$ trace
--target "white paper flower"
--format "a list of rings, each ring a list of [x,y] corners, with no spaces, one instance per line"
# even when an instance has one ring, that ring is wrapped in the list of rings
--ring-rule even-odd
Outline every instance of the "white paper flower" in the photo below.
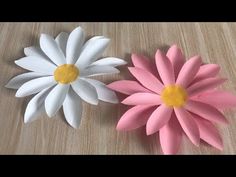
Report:
[[[25,73],[12,78],[6,86],[7,88],[18,89],[16,93],[16,97],[23,97],[36,94],[30,101],[27,106],[24,117],[24,122],[30,122],[37,119],[40,113],[46,110],[47,115],[50,117],[54,116],[59,109],[63,106],[64,115],[67,121],[72,127],[77,128],[80,124],[82,112],[82,100],[94,105],[97,105],[99,100],[112,103],[117,103],[118,101],[114,92],[106,87],[104,83],[93,79],[87,78],[91,76],[119,73],[119,70],[114,67],[126,64],[124,60],[117,58],[110,57],[97,60],[102,54],[108,45],[109,39],[102,36],[97,36],[90,39],[86,42],[84,33],[81,27],[77,27],[70,34],[63,32],[58,35],[55,39],[49,35],[45,34],[41,34],[40,39],[40,47],[29,47],[24,49],[25,57],[15,61],[17,65],[32,72]]]

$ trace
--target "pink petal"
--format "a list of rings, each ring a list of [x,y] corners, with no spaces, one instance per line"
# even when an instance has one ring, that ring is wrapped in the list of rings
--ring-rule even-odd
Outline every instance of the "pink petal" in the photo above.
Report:
[[[172,64],[174,69],[175,76],[177,79],[177,77],[179,73],[179,72],[184,64],[185,60],[185,58],[182,53],[180,49],[176,46],[178,45],[172,45],[169,49],[166,55],[170,60]]]
[[[220,78],[207,78],[209,79],[205,79],[198,82],[192,85],[188,88],[187,87],[187,91],[189,95],[189,96],[193,96],[198,94],[204,91],[206,91],[212,89],[225,82],[228,79]]]
[[[152,93],[135,93],[128,97],[124,100],[122,102],[123,104],[130,105],[159,105],[162,103],[161,98],[159,95]]]
[[[196,123],[195,122],[191,114],[183,108],[174,108],[175,113],[178,120],[182,128],[191,141],[191,142],[197,146],[199,146],[200,139],[200,135],[199,130]]]
[[[147,122],[146,129],[146,134],[149,135],[150,135],[156,132],[166,124],[169,120],[173,111],[173,108],[165,106],[166,105],[162,104],[154,111],[150,117]]]
[[[179,148],[182,138],[182,130],[176,117],[175,113],[172,113],[172,114],[171,118],[168,123],[161,128],[159,132],[160,142],[162,149],[164,154],[175,154],[178,152]]]
[[[165,86],[166,85],[173,85],[175,82],[175,77],[173,67],[169,59],[159,50],[157,50],[155,57],[156,65],[157,69],[162,80]]]
[[[144,86],[152,91],[157,93],[161,93],[161,92],[164,87],[162,83],[152,74],[149,72],[139,68],[134,67],[130,67],[128,68],[129,70],[136,79]]]
[[[218,74],[220,70],[220,66],[216,64],[206,64],[201,66],[200,67],[200,68],[193,81],[191,84],[195,83],[199,81],[207,78],[214,77]]]
[[[226,124],[228,123],[227,119],[225,119],[224,115],[219,111],[215,108],[207,104],[196,101],[190,100],[189,99],[185,106],[185,108],[191,112],[196,114],[210,121],[218,123],[222,123]]]
[[[236,107],[236,96],[229,92],[216,90],[212,90],[214,91],[209,91],[204,93],[200,95],[195,97],[194,100],[196,100],[204,103],[209,104],[219,109],[222,109]]]
[[[129,95],[139,92],[147,92],[151,93],[152,92],[142,86],[136,81],[126,80],[119,80],[121,81],[116,81],[111,83],[107,85],[107,87],[113,90],[124,94]]]
[[[150,59],[149,59],[145,56],[136,54],[132,54],[131,56],[133,65],[138,68],[140,68],[149,72],[150,72],[154,75],[158,74],[157,73],[157,71],[155,67],[153,67],[153,63],[151,63]]]
[[[198,126],[200,133],[200,138],[204,140],[204,141],[220,150],[223,150],[223,143],[221,138],[219,134],[217,129],[215,127],[211,122],[204,119],[196,115],[193,115],[194,119]]]
[[[176,84],[181,85],[181,86],[186,88],[192,81],[194,78],[199,69],[202,62],[200,56],[195,56],[191,58],[183,65],[183,66],[180,71],[178,77],[176,81]]]
[[[138,128],[146,124],[147,122],[147,121],[152,113],[152,112],[157,108],[149,105],[139,105],[130,109],[126,112],[123,115],[119,121],[116,128],[118,130],[128,131],[131,130]]]

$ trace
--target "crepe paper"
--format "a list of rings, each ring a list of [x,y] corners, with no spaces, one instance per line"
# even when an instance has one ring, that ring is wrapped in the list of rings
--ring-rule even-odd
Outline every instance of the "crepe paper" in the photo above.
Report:
[[[146,134],[149,135],[159,132],[159,139],[164,154],[176,154],[180,146],[183,134],[185,134],[194,145],[199,146],[201,139],[219,150],[223,150],[223,142],[218,132],[212,123],[228,124],[228,121],[220,111],[219,108],[222,109],[236,107],[236,96],[229,92],[216,90],[217,87],[227,80],[219,77],[220,66],[213,64],[203,64],[201,57],[197,55],[192,57],[186,61],[184,56],[179,48],[175,45],[171,46],[166,55],[158,49],[155,56],[155,62],[156,68],[153,69],[151,60],[146,57],[132,53],[132,61],[135,66],[128,68],[131,73],[137,80],[122,80],[111,83],[107,87],[117,92],[123,93],[128,96],[121,103],[134,106],[125,113],[120,119],[117,125],[117,130],[129,131],[140,127],[146,125]]]
[[[106,87],[106,85],[99,81],[87,77],[109,74],[115,74],[120,72],[115,67],[127,64],[124,60],[113,57],[100,58],[107,47],[110,39],[102,36],[94,36],[85,43],[85,35],[83,30],[81,27],[77,27],[69,34],[62,31],[55,39],[49,35],[45,34],[41,34],[40,39],[40,47],[36,46],[28,47],[24,49],[25,57],[15,61],[16,65],[32,72],[21,74],[11,79],[6,86],[7,88],[18,89],[16,93],[16,97],[23,97],[36,94],[30,101],[27,106],[24,116],[24,123],[35,121],[45,110],[49,117],[53,117],[62,106],[66,121],[73,127],[78,128],[81,122],[82,110],[82,100],[93,105],[97,105],[100,100],[112,103],[118,103],[118,100],[114,91]]]

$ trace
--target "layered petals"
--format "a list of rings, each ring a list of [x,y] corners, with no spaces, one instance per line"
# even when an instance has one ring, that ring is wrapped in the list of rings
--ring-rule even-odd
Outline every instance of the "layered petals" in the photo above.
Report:
[[[139,68],[134,67],[130,67],[128,68],[132,75],[144,86],[148,89],[152,91],[157,93],[161,93],[161,92],[164,87],[163,85],[154,75],[147,71],[143,70]]]
[[[196,96],[194,99],[201,102],[211,105],[219,109],[231,108],[236,107],[236,96],[230,92],[217,90],[212,90],[214,91],[209,91]]]
[[[183,66],[180,71],[178,76],[176,80],[176,84],[186,88],[191,82],[194,78],[198,71],[200,67],[200,66],[202,63],[200,56],[196,56],[191,58],[183,65]]]
[[[167,52],[166,56],[167,56],[172,64],[174,71],[176,79],[177,77],[179,73],[179,72],[184,64],[185,60],[185,58],[181,51],[177,46],[178,45],[172,45]]]
[[[17,91],[15,96],[18,97],[23,97],[31,95],[39,92],[46,88],[48,88],[54,86],[56,83],[53,76],[47,76],[49,77],[44,77],[33,79],[23,84]]]
[[[220,85],[226,81],[226,79],[222,78],[209,78],[207,79],[202,80],[198,82],[197,82],[189,87],[188,89],[187,87],[187,91],[189,95],[189,96],[193,96],[205,91],[212,89],[218,86],[219,85]]]
[[[65,99],[69,89],[69,85],[65,84],[58,84],[58,85],[54,87],[48,95],[45,100],[45,108],[46,112],[49,117],[53,117],[60,108],[62,105]]]
[[[28,56],[15,61],[15,64],[21,67],[30,71],[32,71],[40,73],[49,75],[53,75],[54,72],[56,68],[56,65],[55,65],[46,59],[45,58],[41,58],[37,56]]]
[[[121,102],[124,104],[129,105],[160,105],[162,103],[161,98],[159,95],[152,93],[135,93],[131,95]]]
[[[185,107],[187,110],[200,116],[208,120],[213,122],[227,124],[228,122],[227,120],[222,113],[215,108],[207,104],[200,102],[192,100],[190,100],[186,103]]]
[[[200,68],[193,81],[191,82],[194,83],[195,83],[199,81],[207,78],[214,77],[218,74],[220,70],[220,66],[216,64],[207,64],[200,66]]]
[[[200,134],[200,138],[209,144],[215,147],[220,150],[223,150],[223,142],[220,136],[218,131],[214,125],[209,121],[202,118],[196,115],[193,115],[194,119],[198,126]]]
[[[191,142],[197,146],[199,145],[200,141],[200,135],[198,127],[191,114],[183,108],[174,108],[175,113],[178,120],[182,128],[191,141]]]
[[[103,38],[97,38],[98,37],[94,38],[93,40],[93,38],[88,41],[86,46],[86,43],[85,46],[81,52],[79,57],[76,63],[75,64],[78,68],[82,69],[86,67],[96,60],[100,57],[107,47],[109,43],[110,40],[107,38],[101,37]]]
[[[139,105],[130,109],[126,112],[123,115],[120,119],[117,125],[116,129],[118,130],[127,131],[131,130],[144,126],[147,122],[147,121],[152,113],[152,112],[157,108],[149,105]]]
[[[168,154],[168,155],[172,154],[176,154],[178,152],[179,148],[182,138],[182,129],[176,117],[175,113],[172,113],[171,117],[167,124],[165,125],[161,128],[159,133],[160,143],[164,154]]]
[[[71,32],[68,38],[66,49],[66,58],[67,64],[75,64],[79,57],[81,50],[82,47],[84,43],[85,38],[83,29],[81,27],[77,27]]]
[[[91,104],[96,105],[98,104],[98,95],[96,90],[94,86],[84,80],[80,79],[77,80],[71,84],[72,87],[77,94],[85,101]]]
[[[173,113],[173,108],[168,107],[163,104],[162,104],[154,111],[148,120],[146,128],[146,131],[147,135],[150,135],[156,132],[161,128],[168,122],[171,117],[172,111]]]
[[[65,118],[69,125],[70,125],[74,128],[78,128],[80,124],[81,120],[83,107],[81,98],[72,90],[74,89],[69,89],[68,94],[67,94],[63,103],[63,111],[65,115]]]
[[[111,83],[107,85],[107,87],[113,90],[127,95],[131,95],[135,93],[142,92],[148,92],[148,93],[152,92],[142,86],[136,81],[126,80],[119,80],[121,81],[116,81]]]
[[[62,50],[60,48],[57,44],[55,40],[49,35],[45,34],[41,34],[40,39],[40,46],[44,53],[58,66],[62,65],[66,63],[66,60]]]
[[[156,53],[155,58],[156,58],[155,62],[156,60],[156,66],[163,83],[165,84],[163,85],[173,85],[175,81],[175,77],[173,67],[171,63],[167,57],[159,50]]]

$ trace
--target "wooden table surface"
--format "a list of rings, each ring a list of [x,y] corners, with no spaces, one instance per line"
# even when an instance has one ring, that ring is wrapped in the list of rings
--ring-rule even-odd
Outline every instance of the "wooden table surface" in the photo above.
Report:
[[[232,23],[0,23],[0,154],[160,154],[161,152],[159,140],[156,135],[146,137],[144,128],[129,132],[117,132],[115,128],[120,117],[125,111],[123,107],[119,104],[115,105],[101,102],[96,107],[85,103],[80,129],[72,129],[65,121],[61,110],[54,118],[49,118],[45,115],[38,120],[28,124],[24,124],[23,120],[23,116],[25,109],[30,97],[20,98],[15,98],[15,90],[6,89],[4,86],[10,78],[25,71],[14,64],[14,60],[24,57],[23,48],[38,44],[40,33],[46,33],[55,36],[62,31],[71,32],[76,26],[81,26],[86,32],[87,36],[99,35],[103,35],[110,38],[111,42],[103,56],[115,56],[124,59],[130,63],[130,56],[132,52],[142,53],[148,56],[154,56],[156,49],[160,48],[164,50],[169,46],[175,43],[181,47],[187,58],[197,54],[201,55],[204,62],[211,63],[216,63],[221,65],[221,75],[228,78],[228,82],[224,84],[223,88],[227,89],[236,94],[236,24]],[[231,109],[224,112],[230,123],[228,126],[217,125],[223,139],[224,145],[224,149],[222,152],[202,142],[199,148],[194,146],[184,135],[179,154],[236,154],[236,109]],[[121,67],[122,73],[108,76],[96,77],[106,83],[120,79],[129,77],[126,67]]]

